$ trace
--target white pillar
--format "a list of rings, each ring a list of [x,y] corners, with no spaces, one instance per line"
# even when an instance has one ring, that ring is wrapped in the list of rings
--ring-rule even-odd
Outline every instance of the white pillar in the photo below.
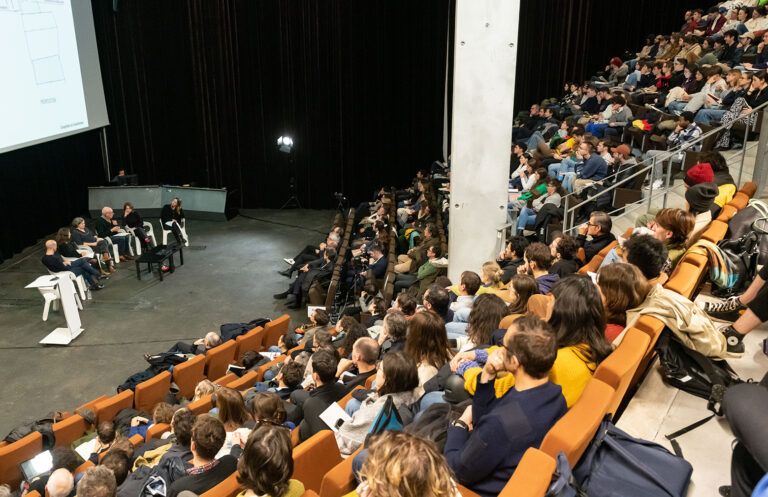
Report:
[[[457,0],[456,7],[453,90],[453,99],[449,255],[449,277],[456,284],[462,271],[469,270],[479,271],[483,262],[494,259],[498,229],[506,223],[507,192],[508,182],[520,0]]]

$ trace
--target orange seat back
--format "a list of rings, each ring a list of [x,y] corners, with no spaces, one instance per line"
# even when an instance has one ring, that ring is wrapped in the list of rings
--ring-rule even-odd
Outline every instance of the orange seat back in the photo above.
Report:
[[[104,421],[111,421],[120,410],[133,407],[134,393],[132,390],[126,390],[114,396],[101,401],[94,406],[98,424]]]
[[[234,373],[229,373],[224,376],[213,381],[215,383],[222,386],[229,386],[230,384],[238,379],[237,375]]]
[[[20,465],[24,462],[32,458],[42,451],[42,435],[35,431],[17,441],[4,446],[0,448],[0,482],[10,485],[12,489],[18,488],[23,478]]]
[[[205,358],[205,374],[208,379],[212,381],[224,376],[228,367],[234,360],[234,355],[236,347],[236,342],[231,340],[222,344],[207,351]]]
[[[581,263],[586,263],[586,255],[585,251],[583,247],[579,247],[576,256],[583,262]]]
[[[137,433],[130,437],[129,440],[132,443],[134,447],[138,447],[139,445],[143,444],[145,440],[142,436],[141,434]],[[99,457],[100,461],[106,454],[106,452],[103,452]]]
[[[85,432],[92,428],[88,422],[78,414],[74,414],[66,418],[53,424],[52,429],[55,439],[55,447],[70,447],[73,442],[83,436]]]
[[[173,367],[173,382],[178,386],[179,390],[178,396],[188,399],[193,397],[195,388],[199,382],[206,378],[204,373],[206,358],[204,355],[198,355]]]
[[[643,332],[631,327],[624,336],[619,346],[605,359],[600,363],[595,372],[594,377],[612,387],[615,393],[608,409],[608,413],[615,414],[622,401],[632,379],[638,367],[648,348],[650,337]]]
[[[750,197],[741,191],[736,193],[733,198],[728,204],[732,206],[739,210],[744,209],[748,204]]]
[[[244,352],[249,351],[256,351],[258,352],[263,350],[262,342],[264,337],[266,334],[266,330],[262,327],[256,327],[243,335],[236,337],[235,341],[237,346],[235,354],[235,360],[240,361]]]
[[[540,497],[544,496],[551,483],[552,475],[555,471],[556,467],[556,460],[547,454],[531,446],[524,454],[510,479],[500,493],[498,497]]]
[[[343,409],[346,407],[347,402],[353,398],[352,395],[354,391],[363,389],[363,387],[359,385],[358,385],[350,391],[336,403]]]
[[[578,274],[585,274],[588,272],[596,272],[609,252],[614,248],[618,246],[618,241],[615,240],[605,247],[589,261],[586,265],[579,269]]]
[[[713,243],[716,243],[723,239],[728,229],[728,224],[721,221],[716,220],[711,222],[708,228],[702,233],[701,238],[709,241]]]
[[[527,310],[528,314],[532,314],[548,321],[551,316],[552,310],[554,303],[554,296],[550,295],[532,295],[529,299],[527,305]]]
[[[370,390],[373,388],[373,383],[376,379],[377,375],[375,374],[373,374],[366,380],[365,385],[365,389]]]
[[[278,343],[278,339],[288,330],[290,323],[290,316],[286,314],[276,319],[271,321],[264,326],[263,348],[267,349],[271,346],[276,346]]]
[[[303,497],[319,497],[317,493],[312,490],[307,490],[300,496]]]
[[[357,485],[352,469],[352,463],[354,458],[363,448],[361,447],[349,457],[343,460],[327,472],[322,479],[321,488],[319,493],[320,497],[338,497],[354,491]]]
[[[757,186],[755,183],[751,182],[746,182],[743,186],[740,191],[740,193],[744,193],[747,197],[752,198],[756,192],[757,190]]]
[[[317,433],[296,447],[293,452],[294,470],[292,478],[299,480],[304,484],[305,488],[319,492],[324,475],[342,460],[334,434],[331,430],[324,430]]]
[[[703,273],[698,267],[686,261],[682,261],[677,264],[672,275],[663,287],[673,291],[689,299],[693,296],[698,286],[699,280]]]
[[[234,497],[240,493],[241,489],[237,479],[238,473],[236,470],[235,472],[215,486],[207,491],[201,494],[201,497]]]
[[[248,388],[252,387],[258,380],[259,371],[250,371],[238,379],[231,382],[227,385],[230,388],[240,391],[246,390]]]
[[[100,402],[108,398],[108,396],[106,395],[101,395],[101,396],[86,403],[82,405],[75,409],[75,410],[84,409],[88,409],[94,412],[95,414],[95,411],[94,406]]]
[[[736,207],[730,204],[725,204],[722,208],[716,220],[721,221],[727,223],[735,214],[738,210]]]
[[[211,394],[209,394],[195,401],[188,403],[187,408],[192,412],[197,415],[207,413],[213,408],[212,398]]]
[[[171,380],[171,373],[164,371],[154,377],[135,386],[135,396],[134,400],[135,408],[140,411],[151,414],[157,404],[163,401],[169,392]]]
[[[560,451],[564,452],[572,467],[576,465],[595,434],[597,429],[608,410],[614,395],[614,390],[608,385],[593,377],[588,383],[578,401],[571,408],[549,431],[542,442],[540,449],[554,459]]]
[[[170,424],[166,423],[157,423],[159,424],[154,424],[147,429],[146,435],[145,439],[148,440],[157,438],[157,439],[161,438],[162,434],[167,432],[171,430]]]
[[[505,316],[500,322],[499,325],[499,329],[508,329],[514,321],[523,315],[524,314],[513,314]]]

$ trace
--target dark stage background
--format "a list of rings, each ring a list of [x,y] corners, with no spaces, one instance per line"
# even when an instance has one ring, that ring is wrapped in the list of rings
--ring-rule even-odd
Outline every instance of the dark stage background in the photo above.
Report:
[[[288,196],[289,164],[276,150],[275,139],[289,133],[296,141],[294,166],[298,182],[298,195],[304,207],[323,208],[336,206],[332,192],[341,190],[357,202],[383,183],[403,185],[418,169],[442,157],[443,114],[447,36],[452,32],[453,0],[320,0],[165,0],[161,2],[120,1],[118,12],[112,12],[112,1],[92,0],[102,73],[111,125],[107,129],[111,173],[122,167],[139,175],[142,184],[194,184],[230,189],[229,207],[279,207]],[[547,96],[559,96],[563,81],[587,77],[626,48],[638,49],[646,32],[678,30],[684,8],[702,3],[688,0],[637,0],[629,3],[604,0],[522,0],[515,106],[522,108]],[[0,232],[0,261],[87,212],[87,186],[106,183],[98,132],[89,132],[0,155],[0,196],[6,214],[16,225]]]

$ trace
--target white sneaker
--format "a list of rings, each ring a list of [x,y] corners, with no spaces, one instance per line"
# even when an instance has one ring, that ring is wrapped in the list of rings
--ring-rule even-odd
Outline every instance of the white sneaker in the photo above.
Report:
[[[295,263],[294,259],[290,258],[284,258],[283,261],[290,265],[294,265]]]
[[[642,189],[647,190],[652,190],[650,189],[656,190],[662,188],[663,184],[663,180],[662,179],[658,179],[653,181],[652,185],[647,185]]]

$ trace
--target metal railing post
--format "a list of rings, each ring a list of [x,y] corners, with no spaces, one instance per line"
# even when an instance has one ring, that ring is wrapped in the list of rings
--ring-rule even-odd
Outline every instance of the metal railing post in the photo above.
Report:
[[[654,187],[655,178],[655,174],[657,163],[658,158],[654,156],[652,162],[651,175],[649,184],[648,209],[651,209]]]
[[[665,187],[663,197],[663,208],[667,208],[667,200],[670,186],[670,182],[674,161],[670,157],[668,164],[665,181]],[[683,161],[684,164],[684,158]]]
[[[564,210],[563,229],[563,233],[567,233],[568,232],[569,224],[569,220],[568,218],[569,214],[568,209],[569,199],[569,195],[566,195],[565,198]]]

